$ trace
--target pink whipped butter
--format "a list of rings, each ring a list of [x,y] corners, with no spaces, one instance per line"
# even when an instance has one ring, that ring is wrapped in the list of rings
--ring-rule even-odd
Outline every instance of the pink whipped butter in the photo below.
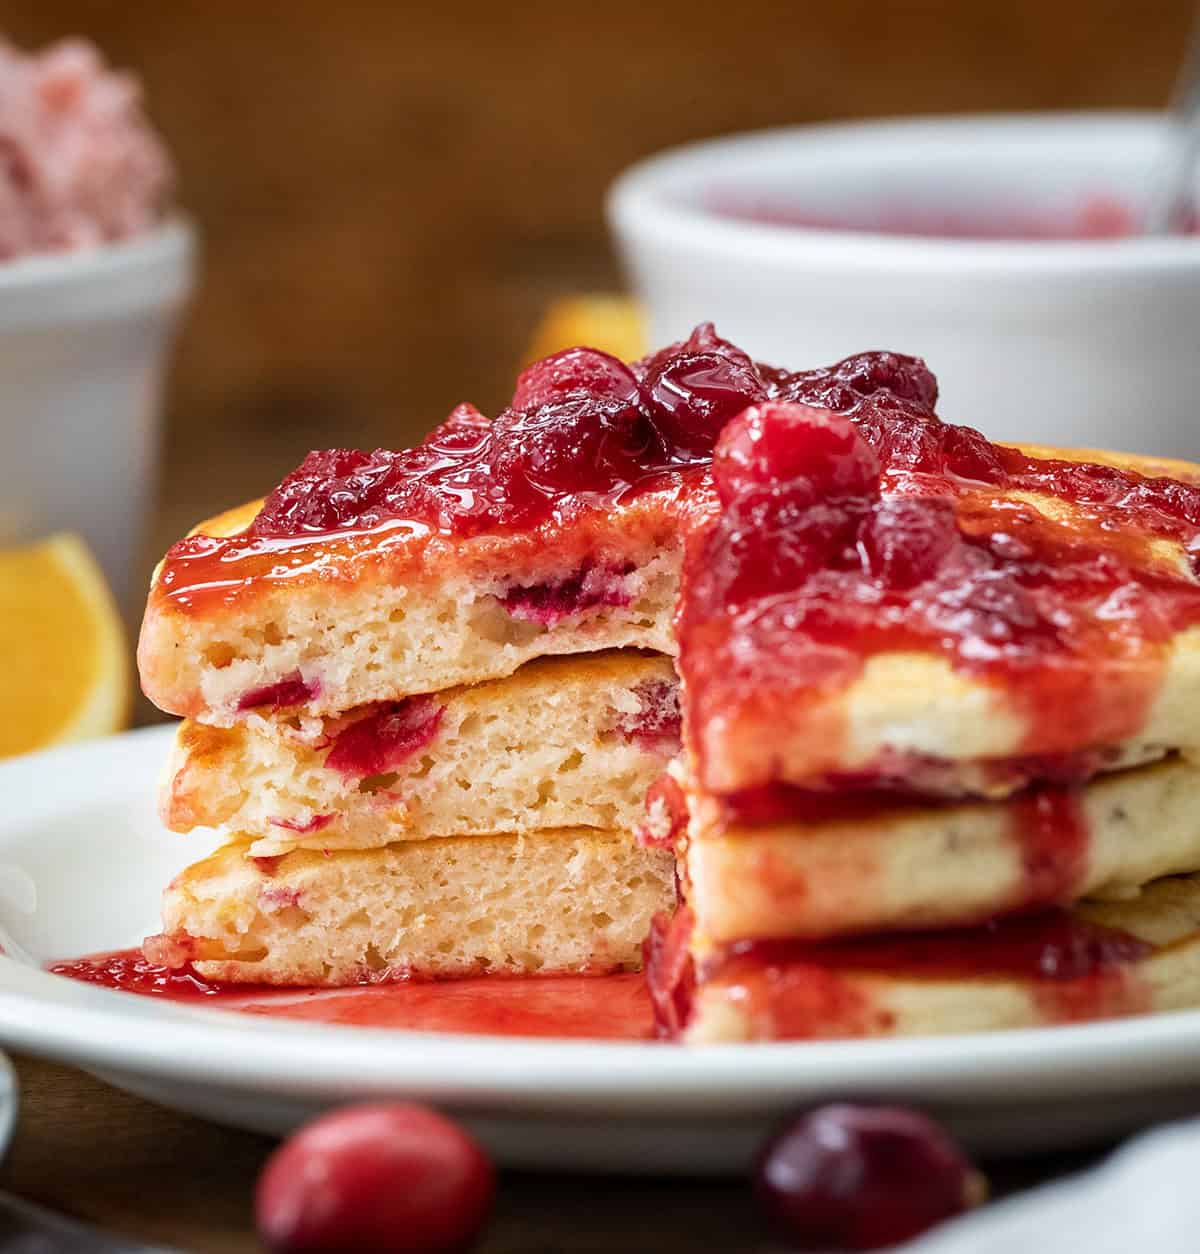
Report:
[[[175,177],[166,148],[143,114],[139,85],[131,76],[111,70],[95,48],[79,40],[66,40],[33,54],[25,54],[0,40],[0,262],[34,253],[81,249],[123,239],[151,229],[160,222],[170,202]]]

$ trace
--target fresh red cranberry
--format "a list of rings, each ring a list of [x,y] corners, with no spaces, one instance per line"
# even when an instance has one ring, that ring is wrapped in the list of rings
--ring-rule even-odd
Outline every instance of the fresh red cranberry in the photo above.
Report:
[[[861,495],[877,491],[880,467],[877,458],[849,420],[826,409],[796,403],[760,405],[747,409],[724,429],[715,449],[713,471],[720,497],[726,505],[738,497],[780,485],[803,485],[811,490],[812,499]]]
[[[797,1248],[809,1250],[869,1250],[895,1245],[915,1237],[933,1225],[962,1212],[981,1199],[982,1181],[956,1143],[936,1124],[918,1112],[900,1107],[834,1104],[802,1115],[765,1145],[756,1169],[756,1192],[769,1217]]]
[[[494,1193],[494,1169],[477,1143],[459,1126],[430,1109],[413,1104],[383,1103],[347,1107],[319,1118],[296,1133],[268,1160],[257,1185],[256,1210],[259,1234],[266,1247],[281,1254],[445,1254],[470,1249],[491,1210]]]
[[[394,770],[427,745],[436,735],[445,708],[429,696],[414,696],[398,702],[386,703],[365,717],[353,723],[338,734],[325,760],[325,766],[352,778],[362,779]]]
[[[711,324],[702,324],[684,344],[671,346],[648,361],[641,384],[650,404],[652,421],[670,447],[687,454],[709,454],[724,424],[747,406],[766,399],[768,390],[754,362],[746,353],[717,336]]]
[[[572,393],[618,400],[628,404],[637,404],[641,401],[638,383],[631,368],[611,355],[595,349],[579,347],[568,349],[531,364],[518,378],[512,402],[513,410],[529,412],[560,400]]]
[[[881,501],[867,518],[860,533],[860,541],[870,575],[886,587],[893,590],[908,589],[935,576],[948,553],[961,542],[952,501],[942,498],[888,498]]]

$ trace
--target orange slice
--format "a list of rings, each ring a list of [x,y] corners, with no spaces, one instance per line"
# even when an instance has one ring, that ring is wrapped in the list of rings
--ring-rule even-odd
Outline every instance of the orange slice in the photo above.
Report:
[[[0,550],[0,758],[62,743],[113,732],[123,727],[129,711],[130,673],[126,643],[118,612],[100,570],[82,540],[64,533],[28,547]]]

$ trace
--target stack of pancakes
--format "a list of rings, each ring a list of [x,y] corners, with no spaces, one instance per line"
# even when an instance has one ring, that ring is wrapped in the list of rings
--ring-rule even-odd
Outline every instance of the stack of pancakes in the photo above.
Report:
[[[378,508],[373,455],[351,475],[320,454],[268,499],[201,525],[157,570],[138,655],[147,695],[184,719],[163,788],[162,813],[170,828],[221,827],[227,843],[171,883],[150,956],[222,980],[319,985],[423,975],[597,971],[637,966],[647,932],[651,988],[663,1030],[691,1041],[944,1032],[1078,1019],[1200,1004],[1200,774],[1188,753],[1200,743],[1200,470],[1177,463],[1003,448],[934,417],[932,377],[914,360],[876,354],[798,376],[758,366],[708,331],[632,367],[584,350],[550,369],[575,432],[565,443],[540,408],[510,451],[498,419],[487,466],[534,465],[544,501],[516,516],[511,481],[455,480],[442,514]],[[629,391],[651,425],[701,375],[690,428],[638,478],[626,478],[572,487],[594,407],[597,430]],[[443,471],[478,415],[395,458]],[[494,489],[498,522],[466,525],[450,510]],[[308,492],[342,521],[280,528]],[[737,406],[714,410],[712,378],[725,366]]]
[[[671,660],[652,650],[670,646],[671,558],[658,552],[621,578],[620,595],[577,612],[559,613],[511,591],[545,586],[562,573],[537,551],[515,580],[512,548],[460,555],[471,568],[450,574],[447,554],[412,546],[404,573],[393,542],[388,567],[334,550],[318,556],[299,574],[280,580],[268,570],[221,589],[195,582],[184,596],[164,595],[161,570],[143,634],[140,657],[145,688],[163,708],[190,715],[180,726],[161,792],[161,816],[173,831],[221,826],[229,842],[175,879],[164,896],[164,931],[148,951],[173,966],[188,960],[208,979],[289,984],[333,984],[407,976],[615,970],[637,965],[651,916],[675,904],[673,857],[635,842],[645,792],[680,745],[677,682]],[[238,534],[257,507],[201,525],[202,535]]]

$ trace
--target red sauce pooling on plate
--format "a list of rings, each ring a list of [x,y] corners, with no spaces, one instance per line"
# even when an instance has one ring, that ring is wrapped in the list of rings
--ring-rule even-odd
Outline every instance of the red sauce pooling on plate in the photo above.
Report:
[[[137,949],[91,956],[50,966],[52,973],[119,991],[270,1017],[377,1028],[530,1037],[642,1041],[653,1036],[651,1003],[641,974],[518,977],[488,976],[442,981],[403,981],[330,989],[282,989],[265,986],[223,985],[207,981],[188,968],[172,970],[149,963]]]

